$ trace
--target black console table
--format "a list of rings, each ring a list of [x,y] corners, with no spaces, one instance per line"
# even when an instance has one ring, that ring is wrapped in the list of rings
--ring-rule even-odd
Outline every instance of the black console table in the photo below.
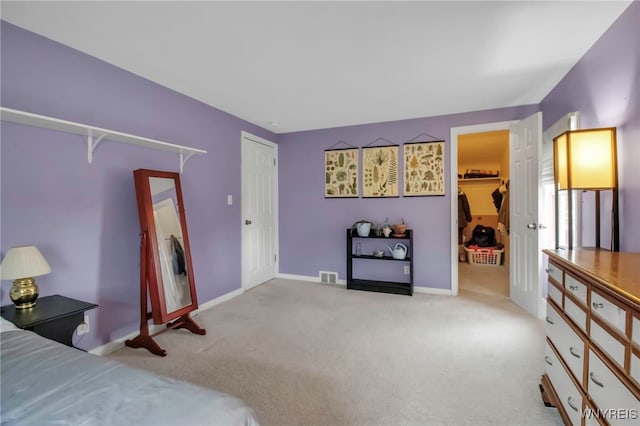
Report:
[[[407,230],[403,236],[399,237],[392,236],[388,237],[381,236],[377,236],[371,231],[370,235],[366,237],[362,237],[358,235],[356,230],[347,229],[346,238],[347,282],[347,289],[352,289],[381,292],[413,296],[414,285],[413,280],[413,234],[412,230]],[[353,277],[353,261],[360,259],[393,262],[403,262],[409,266],[409,282],[383,281],[364,279],[358,279]],[[383,240],[392,247],[400,241],[408,248],[405,259],[395,259],[391,256],[387,256],[377,257],[372,254],[355,254],[355,245],[359,240],[363,241],[369,239]]]
[[[1,316],[14,324],[19,328],[33,331],[42,336],[73,347],[72,339],[74,330],[84,321],[84,312],[98,307],[98,305],[58,295],[38,298],[34,307],[26,309],[16,309],[15,305],[6,305],[1,308]]]

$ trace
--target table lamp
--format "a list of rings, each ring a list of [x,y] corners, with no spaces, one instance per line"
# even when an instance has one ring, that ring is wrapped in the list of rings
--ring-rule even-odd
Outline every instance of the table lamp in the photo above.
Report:
[[[36,246],[20,246],[10,248],[6,254],[2,262],[0,271],[1,279],[6,280],[13,279],[15,280],[10,291],[10,297],[16,306],[16,309],[27,309],[35,306],[39,293],[34,277],[47,274],[51,272],[51,268]]]

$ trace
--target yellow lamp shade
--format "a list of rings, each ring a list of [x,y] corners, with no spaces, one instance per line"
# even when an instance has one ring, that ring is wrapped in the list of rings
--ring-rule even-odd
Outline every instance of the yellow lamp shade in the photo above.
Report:
[[[559,189],[610,189],[616,187],[616,128],[602,128],[598,129],[579,130],[565,132],[554,139],[555,178]]]

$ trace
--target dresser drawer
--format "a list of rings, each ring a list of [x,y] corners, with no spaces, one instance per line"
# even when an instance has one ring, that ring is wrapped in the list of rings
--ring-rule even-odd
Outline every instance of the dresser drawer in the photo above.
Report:
[[[548,302],[547,305],[547,309],[545,329],[545,333],[552,342],[557,349],[557,344],[562,341],[563,336],[562,331],[562,324],[564,320],[562,319],[561,314],[557,311],[555,306]]]
[[[617,363],[622,368],[624,368],[625,345],[599,325],[593,318],[591,321],[590,334],[591,340],[598,345],[600,349],[607,353],[613,361]]]
[[[584,369],[585,343],[582,337],[569,325],[568,320],[562,315],[551,305],[549,305],[547,315],[547,322],[546,329],[548,337],[579,383],[582,383]]]
[[[623,335],[625,334],[626,314],[625,310],[609,299],[597,291],[593,290],[591,292],[591,312],[599,317],[616,329]]]
[[[564,307],[566,315],[584,332],[586,333],[587,317],[587,313],[579,306],[574,303],[568,296],[565,300],[565,307]]]
[[[545,370],[557,395],[559,400],[573,425],[581,425],[582,397],[580,392],[575,386],[568,373],[552,349],[547,342],[545,350]]]
[[[586,307],[587,304],[587,285],[575,278],[569,274],[565,274],[565,290],[577,297]]]
[[[549,276],[562,286],[563,286],[563,269],[558,266],[550,262],[549,261],[547,271]]]
[[[635,381],[639,388],[640,386],[640,351],[632,352],[631,356],[630,369],[630,374],[631,378]]]
[[[575,378],[579,383],[583,383],[584,363],[586,353],[585,351],[586,347],[583,338],[574,331],[564,319],[561,326],[563,339],[559,343],[555,345],[558,351],[573,374]]]
[[[601,411],[614,410],[617,418],[610,418],[606,419],[613,425],[637,425],[640,412],[640,401],[633,394],[604,363],[594,352],[590,350],[589,355],[588,392],[591,397],[597,406]]]
[[[558,306],[563,306],[562,302],[562,298],[563,294],[561,289],[556,286],[554,282],[548,281],[547,290],[547,294],[548,298],[552,299]]]

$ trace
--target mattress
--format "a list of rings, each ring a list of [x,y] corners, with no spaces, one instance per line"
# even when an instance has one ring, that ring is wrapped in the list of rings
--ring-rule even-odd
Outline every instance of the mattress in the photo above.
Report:
[[[201,387],[137,369],[54,342],[28,331],[7,328],[5,323],[0,334],[0,362],[1,366],[0,421],[2,425],[188,425],[252,426],[258,424],[252,409],[239,399],[225,393]]]

